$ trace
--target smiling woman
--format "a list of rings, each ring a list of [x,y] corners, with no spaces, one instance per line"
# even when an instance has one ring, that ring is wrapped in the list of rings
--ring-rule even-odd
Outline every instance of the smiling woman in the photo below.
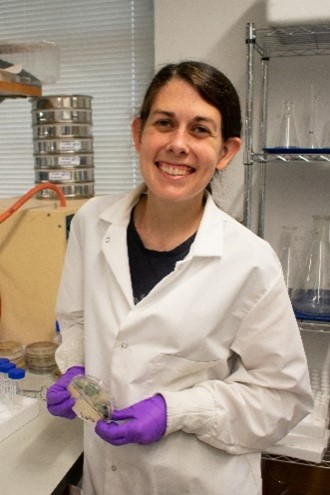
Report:
[[[261,495],[260,452],[281,438],[308,413],[312,405],[306,358],[279,262],[269,245],[217,207],[207,187],[215,172],[228,166],[240,147],[240,114],[238,97],[231,83],[218,69],[200,62],[185,61],[164,67],[151,82],[139,116],[133,120],[132,130],[144,183],[127,194],[93,198],[83,205],[73,219],[57,306],[57,315],[62,331],[62,343],[56,353],[57,363],[64,376],[47,393],[48,410],[53,414],[73,418],[73,402],[66,385],[78,371],[96,377],[109,386],[117,402],[110,421],[99,420],[95,425],[85,424],[83,491],[87,494],[181,495]]]

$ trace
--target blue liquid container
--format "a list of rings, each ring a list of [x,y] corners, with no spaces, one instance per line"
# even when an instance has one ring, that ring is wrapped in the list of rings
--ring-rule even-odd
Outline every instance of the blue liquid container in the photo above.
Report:
[[[297,318],[305,320],[330,321],[330,237],[330,216],[325,216],[315,215],[313,218],[313,237],[311,245],[302,270],[298,277],[296,285],[290,295],[293,308]]]
[[[330,290],[324,290],[320,291],[312,290],[295,290],[294,311],[297,319],[323,321],[330,322]]]

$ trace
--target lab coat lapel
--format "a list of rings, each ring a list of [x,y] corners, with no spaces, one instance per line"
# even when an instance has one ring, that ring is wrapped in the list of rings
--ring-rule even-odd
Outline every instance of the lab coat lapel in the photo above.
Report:
[[[106,210],[101,213],[101,220],[107,222],[108,226],[102,240],[102,251],[113,275],[116,282],[123,293],[131,308],[134,307],[133,295],[131,283],[127,246],[127,228],[129,221],[132,208],[137,202],[140,196],[147,188],[142,184],[129,194],[122,197],[121,201],[119,201]]]
[[[120,288],[124,294],[130,306],[134,306],[132,291],[128,257],[127,253],[126,232],[126,227],[122,225],[110,225],[105,235],[102,240],[102,251],[113,275]]]

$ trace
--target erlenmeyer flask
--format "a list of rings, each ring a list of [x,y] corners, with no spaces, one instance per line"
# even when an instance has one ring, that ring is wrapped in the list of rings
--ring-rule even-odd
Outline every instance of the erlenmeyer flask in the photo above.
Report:
[[[323,216],[315,215],[313,218],[313,232],[311,246],[301,272],[297,278],[297,282],[294,289],[291,294],[291,301],[297,318],[300,319],[330,321],[330,241],[329,237],[330,233],[330,216]]]
[[[294,109],[294,101],[283,100],[283,106],[282,115],[278,130],[276,134],[275,141],[275,147],[288,149],[289,148],[299,148],[300,146],[297,129],[295,122]]]
[[[310,111],[308,131],[306,143],[306,148],[311,149],[315,149],[320,148],[320,146],[315,133],[315,130],[317,118],[317,113],[318,97],[315,97],[314,90],[314,86],[315,85],[311,84],[310,107]]]
[[[290,295],[294,286],[295,278],[298,272],[298,256],[296,251],[295,240],[294,235],[298,227],[282,226],[282,229],[280,241],[281,245],[279,257],[282,267],[284,278]]]

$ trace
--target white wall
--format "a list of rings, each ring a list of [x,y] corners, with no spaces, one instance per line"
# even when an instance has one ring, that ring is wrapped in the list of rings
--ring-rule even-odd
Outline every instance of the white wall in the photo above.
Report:
[[[156,68],[166,63],[187,59],[203,60],[215,66],[225,73],[233,83],[238,91],[243,109],[245,97],[245,72],[246,68],[245,35],[247,22],[255,22],[258,27],[265,27],[265,0],[155,0],[155,58]],[[243,181],[244,173],[242,151],[223,175],[219,195],[222,207],[238,219],[242,220],[243,202]]]
[[[254,22],[258,29],[267,27],[265,0],[155,0],[155,54],[156,68],[168,62],[189,58],[200,59],[215,65],[229,77],[237,88],[241,100],[243,115],[245,108],[246,60],[245,39],[245,27],[248,22]],[[301,228],[311,229],[312,223],[312,214],[330,213],[330,166],[288,166],[267,166],[266,225],[265,236],[278,251],[279,246],[281,225],[295,225]],[[287,94],[296,99],[297,122],[303,139],[307,128],[310,84],[316,78],[315,90],[321,95],[320,115],[317,124],[318,135],[321,139],[325,122],[330,114],[330,102],[327,88],[330,65],[330,56],[325,57],[292,57],[271,60],[270,69],[271,80],[270,91],[270,140],[279,121],[282,105],[282,99]],[[242,152],[224,173],[219,195],[223,208],[238,219],[242,219],[244,170]]]

